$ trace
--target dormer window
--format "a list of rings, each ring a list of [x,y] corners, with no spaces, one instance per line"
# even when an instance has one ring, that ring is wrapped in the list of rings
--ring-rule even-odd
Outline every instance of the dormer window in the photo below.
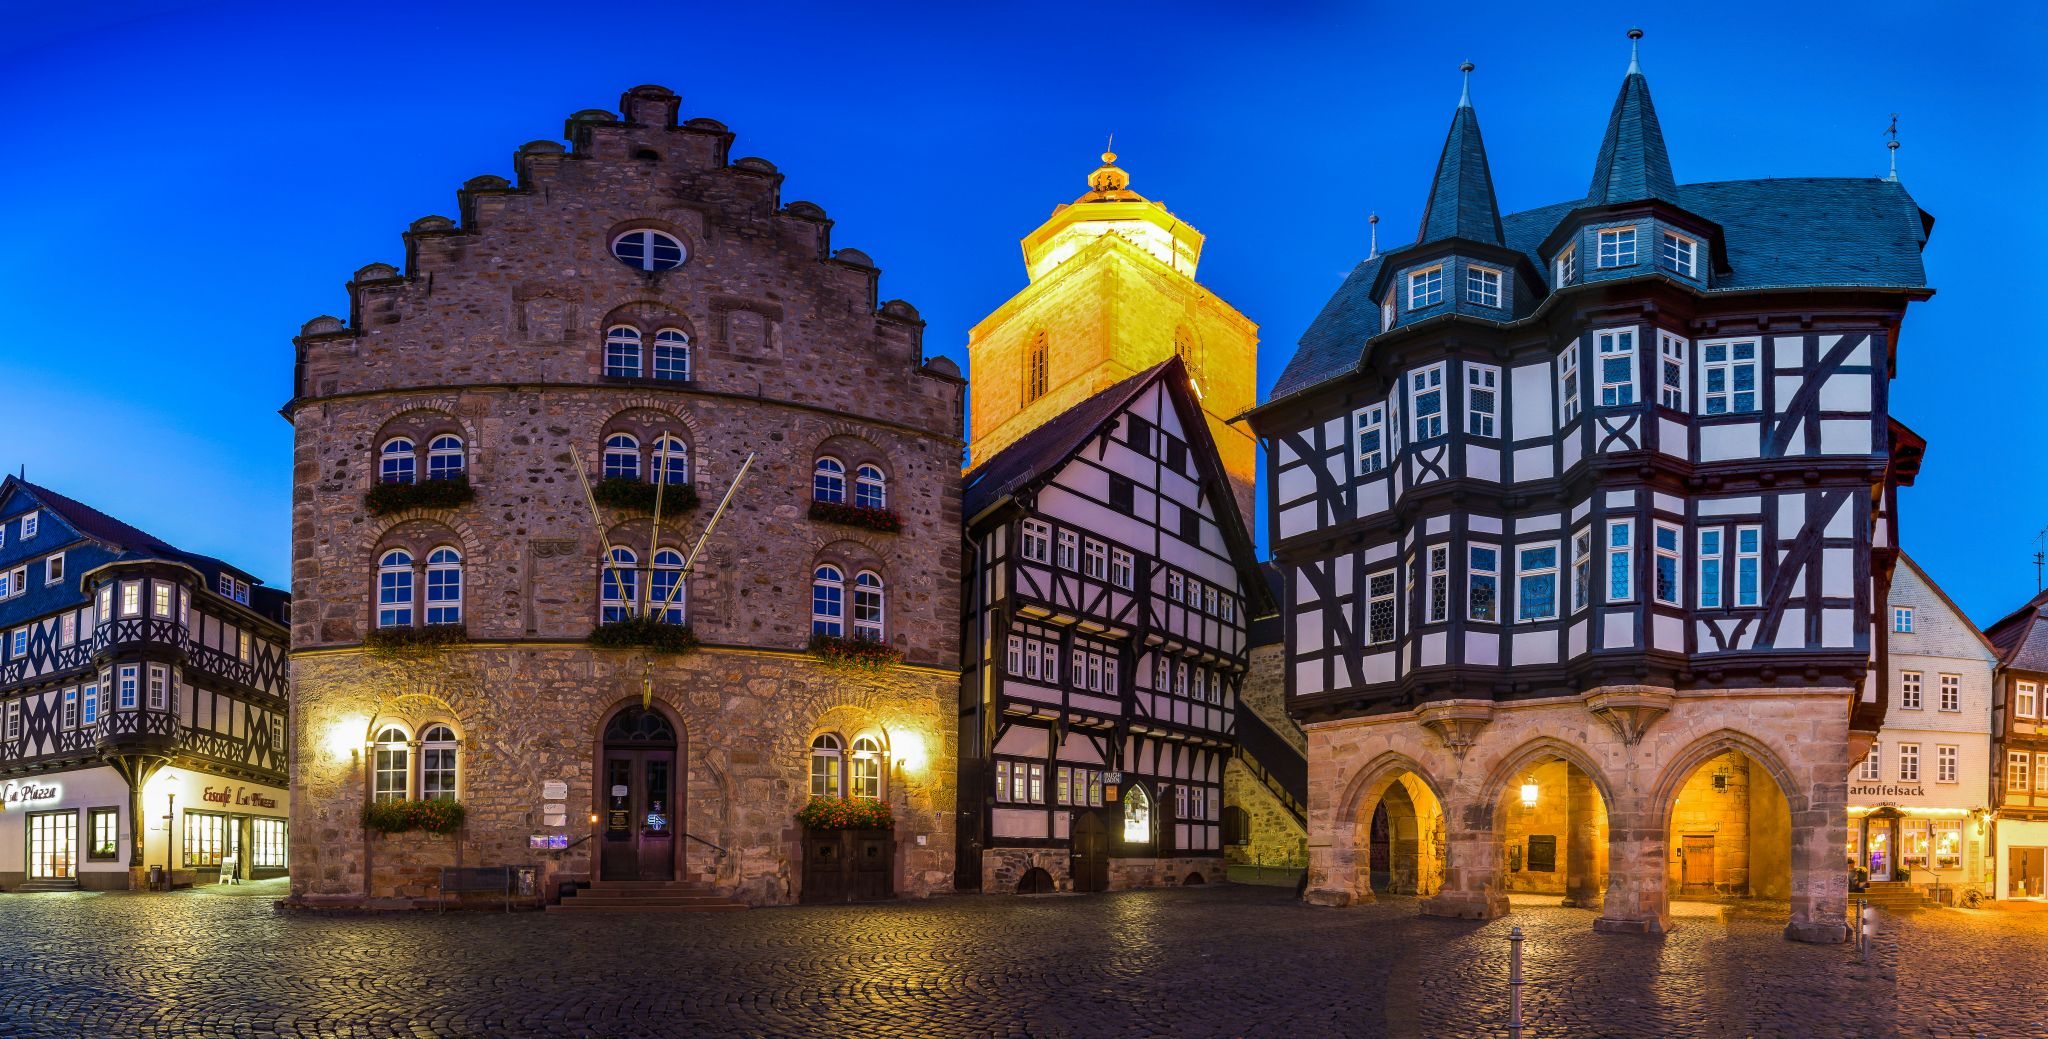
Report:
[[[1636,229],[1631,227],[1599,231],[1598,236],[1598,266],[1603,269],[1632,266],[1637,262],[1636,245]]]
[[[1414,311],[1440,304],[1443,300],[1444,268],[1440,265],[1423,270],[1414,272],[1409,275],[1409,310]]]
[[[1393,290],[1390,288],[1381,305],[1381,331],[1383,332],[1391,329],[1395,322],[1395,298]]]
[[[1466,299],[1468,303],[1491,308],[1501,307],[1502,289],[1502,275],[1500,271],[1482,267],[1474,266],[1467,269]]]
[[[1665,268],[1687,278],[1696,277],[1697,241],[1688,237],[1668,231],[1661,235],[1661,262]]]
[[[1560,288],[1573,284],[1577,279],[1578,271],[1576,253],[1576,245],[1566,247],[1557,257],[1554,263],[1555,288]]]

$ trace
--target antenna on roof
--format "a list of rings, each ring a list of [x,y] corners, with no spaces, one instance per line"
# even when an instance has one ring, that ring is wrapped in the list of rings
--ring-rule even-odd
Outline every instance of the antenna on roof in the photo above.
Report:
[[[2048,527],[2044,527],[2037,535],[2034,541],[2036,550],[2033,554],[2033,560],[2037,573],[2037,595],[2043,590],[2043,574],[2044,562],[2048,562]]]
[[[1891,121],[1886,133],[1889,138],[1887,146],[1890,156],[1890,170],[1887,179],[1891,181],[1897,181],[1897,151],[1900,146],[1897,127],[1898,113],[1894,112],[1891,116]]]
[[[1368,261],[1377,257],[1377,227],[1379,220],[1377,212],[1372,212],[1369,216],[1368,220],[1370,232],[1370,245]]]
[[[1645,33],[1639,28],[1632,28],[1626,33],[1631,42],[1631,62],[1626,74],[1640,74],[1641,70],[1639,64],[1639,42]]]

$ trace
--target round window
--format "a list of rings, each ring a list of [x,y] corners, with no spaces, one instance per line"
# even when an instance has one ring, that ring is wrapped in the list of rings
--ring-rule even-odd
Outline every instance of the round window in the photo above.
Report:
[[[678,238],[657,230],[642,229],[625,232],[614,239],[612,246],[613,255],[627,266],[644,271],[662,271],[679,267],[686,258],[686,249]]]

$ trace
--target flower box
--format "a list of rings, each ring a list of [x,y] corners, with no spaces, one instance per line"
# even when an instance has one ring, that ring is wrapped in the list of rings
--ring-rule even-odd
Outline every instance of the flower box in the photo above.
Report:
[[[460,624],[439,624],[416,627],[393,627],[372,629],[364,638],[364,645],[379,656],[401,656],[417,652],[426,652],[468,643],[466,627]]]
[[[902,653],[884,642],[871,639],[812,635],[808,648],[812,655],[831,666],[867,670],[884,670],[901,661]]]
[[[458,474],[451,477],[406,483],[377,483],[365,494],[365,507],[371,515],[381,516],[414,509],[451,509],[473,502],[476,496],[466,474]]]
[[[430,799],[373,802],[363,808],[362,821],[366,828],[385,834],[418,831],[434,834],[449,834],[460,828],[466,816],[466,808],[455,800]]]
[[[886,508],[875,508],[843,503],[812,500],[809,512],[810,519],[880,532],[893,533],[902,530],[902,521],[898,514]]]
[[[885,830],[893,828],[893,813],[888,803],[882,800],[812,797],[797,814],[797,821],[808,830],[819,831],[858,830]]]
[[[601,624],[594,628],[587,640],[590,645],[602,648],[643,648],[657,653],[674,654],[694,652],[700,645],[691,626],[666,622],[653,615],[640,615]]]
[[[599,481],[592,486],[592,497],[599,505],[620,510],[652,513],[655,509],[658,486],[653,483],[624,477],[611,477]],[[661,507],[664,514],[680,513],[696,508],[699,502],[693,483],[671,483],[660,487]]]

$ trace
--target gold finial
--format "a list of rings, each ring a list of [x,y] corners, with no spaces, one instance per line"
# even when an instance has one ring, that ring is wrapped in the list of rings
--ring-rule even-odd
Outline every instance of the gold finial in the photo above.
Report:
[[[1101,155],[1102,165],[1090,174],[1088,181],[1090,187],[1095,193],[1106,194],[1124,191],[1129,187],[1130,176],[1114,164],[1118,157],[1113,150],[1114,136],[1112,132],[1108,138],[1106,149]]]

